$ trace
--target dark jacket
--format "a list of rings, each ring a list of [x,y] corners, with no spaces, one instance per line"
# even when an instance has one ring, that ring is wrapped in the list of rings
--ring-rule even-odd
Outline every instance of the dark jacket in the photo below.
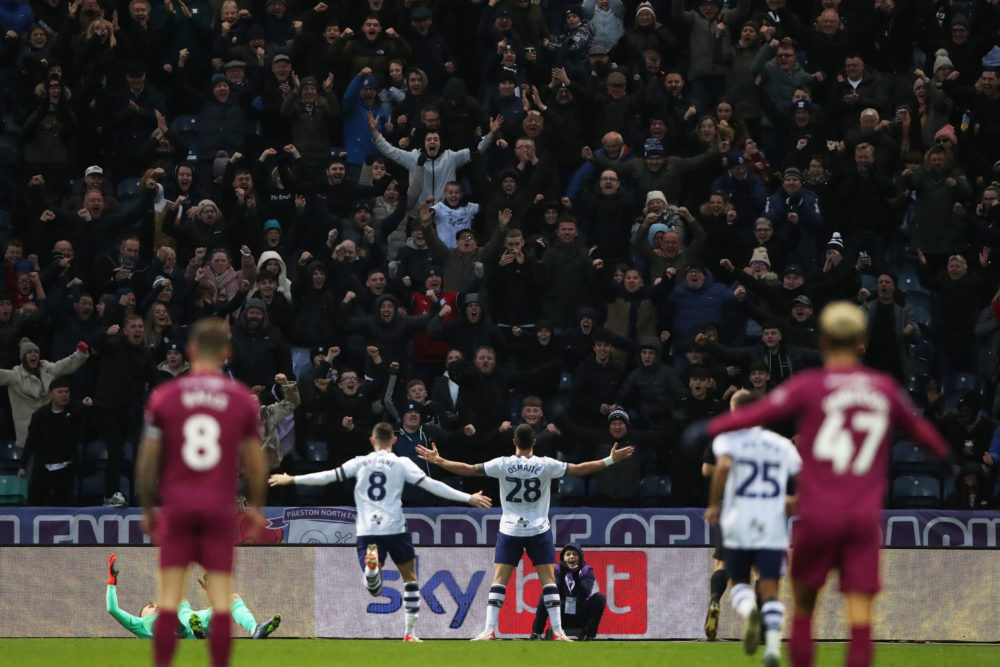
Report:
[[[571,627],[582,626],[584,622],[576,621],[576,617],[584,617],[585,604],[596,595],[600,595],[596,582],[594,570],[585,560],[582,548],[578,543],[569,543],[560,552],[560,564],[556,565],[555,572],[555,582],[559,590],[564,622]],[[532,629],[533,634],[542,634],[548,616],[544,606],[542,597],[540,596]],[[569,549],[575,549],[579,554],[579,568],[571,569],[565,566],[564,561],[565,552]],[[577,601],[575,605],[576,613],[571,615],[566,613],[566,599],[570,597],[574,597]]]
[[[257,299],[250,299],[245,306],[237,324],[231,331],[233,354],[229,365],[235,378],[249,386],[259,385],[267,387],[271,385],[276,374],[280,372],[292,377],[291,357],[289,348],[280,331],[270,323],[265,305]],[[264,310],[264,317],[258,330],[251,330],[248,324],[246,315],[248,308],[254,304]]]
[[[102,332],[92,345],[100,354],[94,403],[96,407],[103,409],[123,409],[142,402],[146,394],[147,386],[153,387],[160,379],[152,354],[143,342],[133,346],[121,333],[111,337]]]

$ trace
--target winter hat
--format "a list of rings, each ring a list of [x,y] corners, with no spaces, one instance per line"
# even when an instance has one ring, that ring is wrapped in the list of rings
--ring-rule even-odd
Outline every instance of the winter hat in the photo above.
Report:
[[[512,18],[512,12],[510,7],[506,5],[502,5],[497,8],[495,15],[496,18]]]
[[[606,46],[599,44],[592,44],[588,51],[588,55],[608,55],[608,50]]]
[[[627,81],[625,75],[620,72],[616,71],[609,74],[607,78],[607,85],[626,85]]]
[[[432,13],[429,7],[423,6],[418,6],[411,11],[410,17],[412,21],[417,21],[424,20],[432,18]]]
[[[160,275],[155,278],[153,282],[152,287],[155,289],[164,283],[167,279],[167,277]],[[167,283],[162,289],[168,289],[172,290],[172,283]]]
[[[968,408],[978,412],[981,408],[981,398],[979,392],[971,390],[964,392],[958,402],[958,408]],[[24,344],[22,344],[23,349]]]
[[[957,135],[952,124],[946,124],[935,133],[934,138],[936,140],[940,137],[946,137],[953,143],[957,144]]]
[[[841,236],[839,232],[834,232],[832,236],[826,245],[825,250],[835,250],[843,256],[844,250],[844,244]]]
[[[726,155],[726,164],[727,168],[733,168],[739,166],[744,166],[746,161],[743,152],[738,150],[731,150]]]
[[[793,305],[800,304],[804,306],[812,308],[813,304],[811,300],[808,296],[804,295],[799,295],[794,298],[792,302]]]
[[[282,227],[278,221],[274,219],[269,219],[264,223],[263,227],[263,231],[266,232],[271,229],[277,229],[279,232],[282,231]]]
[[[804,278],[805,274],[803,267],[797,264],[791,264],[786,267],[783,275],[793,274]]]
[[[32,260],[26,258],[20,260],[14,265],[14,269],[15,273],[32,272],[36,270],[34,263]]]
[[[664,193],[659,190],[652,190],[647,193],[645,201],[645,207],[649,205],[651,201],[656,200],[660,200],[664,202],[664,203],[668,203]]]
[[[983,68],[995,68],[1000,67],[1000,46],[995,45],[986,55],[982,57],[981,63]]]
[[[658,222],[651,225],[648,235],[648,243],[650,247],[654,246],[656,233],[658,233],[671,231],[670,227],[663,223]]]
[[[643,157],[665,156],[665,151],[662,143],[660,140],[653,138],[645,139],[643,153]]]
[[[210,87],[214,88],[214,87],[220,83],[224,83],[228,85],[228,82],[224,73],[217,73],[213,74],[210,80]]]
[[[413,401],[407,401],[403,407],[402,414],[406,415],[405,414],[409,412],[420,412],[420,406],[417,402]]]
[[[319,87],[318,81],[316,77],[312,76],[306,76],[301,80],[300,85],[300,89],[303,89],[307,86],[311,86],[318,89]]]
[[[652,4],[648,1],[644,1],[638,5],[636,10],[635,17],[637,18],[639,14],[643,11],[648,11],[653,14],[655,20],[656,16],[655,10]]]
[[[363,199],[356,202],[352,211],[356,212],[362,210],[372,213],[372,207],[371,203],[367,200]]]
[[[946,49],[938,49],[935,53],[935,58],[932,71],[935,72],[942,67],[948,67],[954,70],[954,65]]]
[[[130,294],[134,294],[134,290],[128,287],[121,287],[116,291],[114,296],[115,302],[119,301],[123,296]]]
[[[378,87],[377,79],[372,75],[368,75],[363,78],[362,84],[362,88],[368,87],[377,89]]]
[[[630,422],[628,415],[626,411],[620,408],[616,408],[609,413],[608,418],[608,422],[609,424],[615,421],[620,421],[624,422],[627,427]]]
[[[951,21],[951,27],[960,26],[965,27],[968,31],[969,27],[969,20],[965,15],[960,13],[956,13],[953,17]]]
[[[639,340],[639,350],[648,349],[659,350],[663,348],[658,338],[653,337],[644,337]]]
[[[213,201],[209,199],[203,199],[198,203],[197,207],[200,211],[201,209],[210,207],[216,209],[216,211],[220,211],[218,205]]]
[[[19,357],[22,361],[26,354],[31,351],[39,352],[39,347],[34,343],[30,341],[25,341],[20,343],[19,350]]]
[[[802,180],[802,173],[798,168],[794,167],[787,167],[782,173],[782,178],[786,178],[792,176]]]
[[[771,264],[767,250],[763,247],[758,247],[753,250],[752,256],[750,260],[750,264],[757,262],[764,262],[770,269]]]
[[[255,298],[250,298],[245,301],[244,310],[246,312],[250,310],[255,308],[260,310],[266,314],[267,310],[265,302],[261,299]]]

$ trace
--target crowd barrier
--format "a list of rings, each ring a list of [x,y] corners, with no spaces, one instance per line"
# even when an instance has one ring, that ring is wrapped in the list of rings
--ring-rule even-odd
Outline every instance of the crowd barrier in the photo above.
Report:
[[[402,584],[397,571],[386,569],[382,594],[374,599],[366,591],[354,546],[246,546],[238,549],[233,585],[259,621],[279,612],[283,618],[277,637],[366,638],[401,638],[403,629]],[[875,638],[881,640],[981,642],[1000,642],[1000,626],[994,620],[997,551],[917,548],[883,550],[880,563],[884,591],[876,606]],[[128,635],[105,610],[107,556],[112,549],[105,546],[0,546],[0,637],[123,637]],[[701,638],[712,561],[710,549],[702,547],[585,547],[585,559],[594,567],[598,586],[609,602],[600,630],[601,637],[642,640]],[[421,607],[417,630],[426,639],[469,639],[481,631],[492,572],[492,548],[475,546],[427,547],[417,549],[417,568],[421,591]],[[118,545],[118,603],[133,614],[156,596],[156,548]],[[521,563],[508,587],[499,627],[504,636],[527,637],[541,589],[531,564]],[[815,619],[814,636],[821,639],[846,639],[848,634],[840,595],[822,595]],[[727,596],[724,600],[719,637],[734,638],[739,634]],[[196,609],[208,605],[191,577],[187,596]],[[787,582],[783,584],[783,599],[790,610]]]

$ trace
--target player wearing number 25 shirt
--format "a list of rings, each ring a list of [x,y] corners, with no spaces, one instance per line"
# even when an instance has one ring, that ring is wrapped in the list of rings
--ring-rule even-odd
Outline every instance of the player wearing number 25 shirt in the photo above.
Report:
[[[566,476],[585,476],[599,471],[632,455],[634,447],[619,448],[615,442],[607,458],[576,464],[569,464],[547,457],[534,456],[534,431],[530,425],[522,424],[514,430],[515,455],[499,457],[474,465],[443,459],[433,444],[431,450],[418,445],[416,450],[420,457],[453,473],[465,476],[489,476],[499,479],[502,514],[494,561],[494,576],[488,597],[485,629],[473,640],[493,640],[498,638],[497,625],[509,578],[525,551],[535,567],[542,587],[542,601],[548,613],[554,640],[571,641],[563,630],[561,620],[561,601],[554,573],[555,553],[549,519],[551,481]]]
[[[793,666],[812,665],[811,617],[816,597],[830,569],[839,569],[841,591],[845,593],[851,633],[847,665],[869,665],[872,653],[870,637],[871,605],[879,589],[878,560],[882,500],[886,491],[889,446],[896,428],[904,429],[917,444],[944,458],[948,448],[929,421],[917,416],[906,392],[889,376],[861,366],[858,354],[862,351],[866,321],[864,311],[848,302],[833,302],[820,315],[820,345],[825,367],[798,373],[762,399],[735,412],[715,418],[707,426],[707,436],[791,418],[797,419],[797,444],[803,464],[798,480],[798,519],[794,527],[791,572],[795,596],[790,652]]]
[[[213,665],[228,665],[231,637],[230,597],[236,523],[235,510],[241,460],[246,472],[247,515],[255,520],[258,530],[264,521],[258,509],[265,496],[267,464],[258,434],[257,405],[248,388],[223,375],[219,369],[230,353],[228,326],[217,320],[203,320],[195,326],[189,339],[190,373],[157,387],[147,402],[144,430],[136,466],[136,479],[145,528],[160,547],[160,615],[154,627],[154,656],[156,665],[170,665],[176,643],[177,610],[183,594],[187,567],[193,561],[205,567],[205,587],[213,612],[213,629],[209,640]],[[161,506],[158,514],[152,509],[157,500]]]

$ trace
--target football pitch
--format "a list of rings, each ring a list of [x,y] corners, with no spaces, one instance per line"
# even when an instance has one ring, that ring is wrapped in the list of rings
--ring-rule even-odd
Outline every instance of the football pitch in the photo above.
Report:
[[[542,665],[546,667],[627,666],[656,664],[748,667],[762,664],[761,651],[754,656],[745,656],[739,643],[604,641],[567,644],[550,642],[510,641],[471,644],[467,641],[429,640],[421,646],[386,640],[350,640],[276,639],[267,641],[235,640],[232,665],[243,666],[267,665],[303,667],[334,664],[359,665],[382,664],[395,666],[466,665],[473,667],[509,667],[513,665]],[[87,666],[113,667],[151,664],[151,641],[131,639],[6,639],[0,640],[0,654],[3,664],[21,667],[58,665],[62,667]],[[986,667],[1000,664],[1000,646],[957,644],[876,644],[875,667],[937,666]],[[207,642],[181,641],[175,661],[176,665],[207,665]],[[846,645],[842,643],[822,643],[817,646],[817,666],[843,666]]]

